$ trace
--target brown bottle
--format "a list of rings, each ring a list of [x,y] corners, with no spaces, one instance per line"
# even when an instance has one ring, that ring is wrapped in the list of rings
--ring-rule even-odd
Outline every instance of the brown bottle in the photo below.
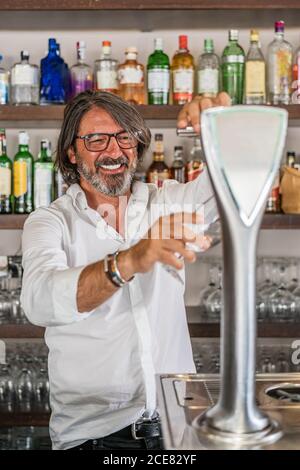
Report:
[[[194,141],[194,145],[190,153],[189,159],[188,160],[186,164],[186,182],[192,181],[197,178],[204,168],[204,156],[202,151],[200,138],[195,138]]]
[[[170,170],[171,176],[171,178],[179,182],[180,183],[185,183],[185,169],[183,153],[183,147],[181,146],[175,146],[174,149],[174,158],[172,166]]]
[[[153,155],[153,162],[148,170],[147,177],[147,182],[156,184],[158,188],[162,187],[165,180],[170,178],[170,171],[168,167],[164,161],[164,157],[163,134],[155,134],[155,149]]]

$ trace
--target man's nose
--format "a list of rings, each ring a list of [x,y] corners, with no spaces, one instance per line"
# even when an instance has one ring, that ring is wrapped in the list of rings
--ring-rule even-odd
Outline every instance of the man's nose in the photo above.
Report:
[[[117,141],[117,137],[115,136],[111,136],[110,139],[108,146],[106,150],[107,151],[112,155],[119,156],[121,155],[119,154],[123,152],[121,151]]]

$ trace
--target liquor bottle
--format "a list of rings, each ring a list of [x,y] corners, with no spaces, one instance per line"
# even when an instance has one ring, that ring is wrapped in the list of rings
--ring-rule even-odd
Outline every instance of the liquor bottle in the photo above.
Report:
[[[85,63],[85,55],[86,47],[84,41],[80,41],[76,43],[77,51],[77,63],[71,67],[70,71],[71,81],[71,99],[80,93],[93,88],[93,83],[92,70],[90,66]]]
[[[188,37],[185,35],[179,35],[179,50],[175,54],[172,60],[172,64],[171,68],[172,72],[173,100],[173,104],[181,105],[191,101],[193,97],[194,89],[194,79],[195,69],[194,60],[193,56],[189,53],[188,46]]]
[[[49,206],[54,199],[53,168],[53,163],[51,158],[48,153],[48,149],[49,143],[47,139],[43,139],[41,142],[40,151],[38,158],[34,163],[34,208],[36,209],[41,206]]]
[[[291,98],[291,103],[294,104],[300,104],[300,47],[295,51],[292,70],[292,90],[293,90]]]
[[[161,38],[155,38],[154,41],[154,52],[149,56],[147,65],[148,91],[148,104],[152,105],[167,105],[169,102],[170,76],[170,64],[169,60],[168,55],[163,52],[163,42]]]
[[[280,171],[279,169],[275,178],[271,191],[267,200],[266,211],[268,213],[279,213],[280,211],[281,206],[280,189]]]
[[[204,53],[200,55],[198,63],[198,93],[205,97],[214,97],[218,94],[219,90],[220,80],[220,65],[218,56],[214,52],[214,44],[212,39],[204,39]]]
[[[63,66],[63,75],[65,94],[65,102],[67,102],[71,97],[71,75],[70,70],[67,64],[63,61],[64,65]],[[61,56],[60,49],[60,45],[61,44],[57,43],[57,54],[60,58]]]
[[[119,86],[118,79],[118,61],[112,58],[111,53],[111,41],[102,41],[102,49],[100,59],[95,61],[94,68],[94,86],[95,90],[105,91],[114,93],[118,93]]]
[[[128,47],[125,51],[126,58],[124,63],[120,65],[118,71],[118,75],[120,86],[120,96],[125,100],[131,103],[136,105],[145,104],[144,81],[144,66],[137,62],[137,56],[138,52],[136,47]]]
[[[242,104],[243,100],[245,65],[245,56],[243,48],[238,43],[238,30],[229,30],[229,44],[225,48],[222,55],[222,87],[224,91],[228,93],[231,98],[232,104]]]
[[[181,146],[175,146],[174,149],[174,158],[173,163],[170,169],[170,178],[174,179],[180,183],[185,183],[185,168],[183,151],[183,147]]]
[[[8,157],[6,153],[6,135],[4,129],[0,129],[0,214],[8,214],[12,212],[11,195],[12,170],[12,162]]]
[[[28,51],[23,50],[21,53],[21,61],[13,66],[11,70],[11,104],[18,105],[33,105],[39,103],[39,69],[37,65],[33,65],[29,63],[29,55]]]
[[[67,99],[67,76],[66,65],[62,58],[60,57],[57,44],[55,38],[49,38],[49,50],[47,56],[41,60],[41,78],[40,101],[40,105],[51,104],[64,104]]]
[[[146,172],[143,167],[141,161],[139,161],[137,166],[136,171],[134,175],[134,180],[146,183],[147,181],[147,176]]]
[[[292,45],[284,39],[284,21],[279,21],[275,23],[275,37],[268,47],[268,95],[270,104],[289,104],[291,91],[292,79]]]
[[[147,175],[147,179],[148,183],[154,183],[158,188],[162,187],[165,180],[170,178],[170,171],[168,167],[164,161],[164,155],[163,134],[155,134],[155,146],[153,156],[153,162],[149,168]]]
[[[261,50],[259,39],[259,33],[255,30],[251,30],[250,37],[250,47],[246,57],[245,74],[245,103],[248,104],[260,105],[266,103],[266,67],[264,57]]]
[[[188,160],[186,164],[186,176],[185,178],[186,182],[192,181],[200,175],[204,169],[205,161],[204,155],[201,146],[201,142],[199,136],[194,139],[194,144],[191,150]]]
[[[0,105],[3,105],[8,104],[9,100],[9,73],[4,67],[0,67]],[[0,55],[0,63],[1,63],[3,59],[3,55]]]
[[[14,157],[13,168],[13,184],[14,206],[14,212],[21,214],[33,212],[33,189],[32,185],[33,169],[33,157],[29,150],[29,134],[25,131],[19,131],[19,144],[18,151]]]
[[[286,166],[294,168],[294,167],[296,163],[296,153],[293,151],[288,151],[286,157]]]

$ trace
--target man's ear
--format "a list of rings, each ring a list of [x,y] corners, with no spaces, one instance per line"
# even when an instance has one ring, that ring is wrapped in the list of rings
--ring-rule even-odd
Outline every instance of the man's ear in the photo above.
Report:
[[[76,161],[75,150],[73,146],[70,146],[67,152],[69,159],[72,164],[76,164]]]

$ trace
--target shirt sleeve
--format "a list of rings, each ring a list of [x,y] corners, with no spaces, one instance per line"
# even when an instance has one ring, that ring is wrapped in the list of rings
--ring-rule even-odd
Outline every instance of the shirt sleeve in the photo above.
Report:
[[[157,197],[160,203],[164,204],[165,208],[165,214],[183,211],[186,212],[193,212],[200,209],[203,205],[208,204],[209,206],[209,210],[213,212],[217,212],[216,201],[214,197],[214,192],[212,187],[207,169],[205,168],[203,172],[193,181],[183,184],[177,182],[173,180],[166,180]]]
[[[45,208],[40,208],[30,215],[24,226],[22,241],[23,258],[22,263],[24,269],[22,282],[21,303],[25,313],[30,322],[43,327],[64,325],[85,319],[93,312],[83,313],[78,313],[76,300],[78,280],[84,266],[76,267],[68,267],[67,256],[63,248],[63,227],[60,218]]]

